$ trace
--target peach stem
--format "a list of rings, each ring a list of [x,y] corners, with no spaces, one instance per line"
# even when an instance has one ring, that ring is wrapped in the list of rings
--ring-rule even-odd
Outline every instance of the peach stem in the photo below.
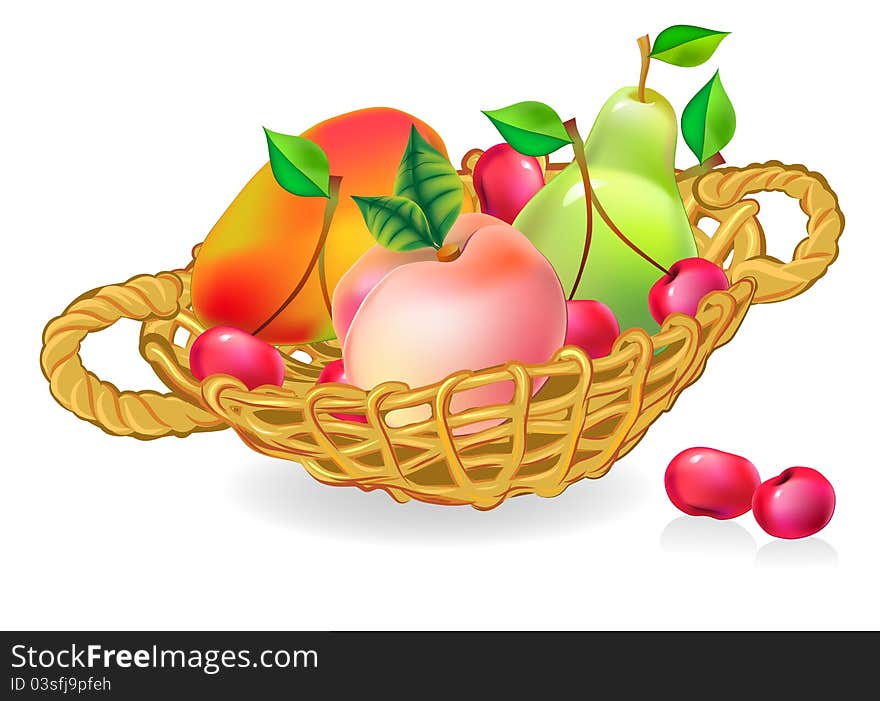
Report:
[[[462,252],[458,244],[454,243],[444,243],[437,251],[436,256],[439,262],[451,262],[459,258]]]

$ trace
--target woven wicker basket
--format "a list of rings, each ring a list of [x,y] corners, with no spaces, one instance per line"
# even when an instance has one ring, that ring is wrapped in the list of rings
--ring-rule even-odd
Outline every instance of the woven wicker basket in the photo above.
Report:
[[[368,392],[340,384],[314,385],[322,366],[341,354],[335,342],[281,348],[287,365],[284,387],[248,391],[234,378],[215,375],[200,384],[188,368],[188,347],[203,328],[190,310],[189,269],[135,277],[124,284],[98,288],[80,297],[46,327],[41,362],[55,398],[65,407],[112,434],[147,439],[232,427],[256,452],[300,462],[314,478],[326,484],[384,490],[400,503],[412,498],[431,503],[491,509],[510,496],[532,493],[551,498],[579,479],[600,477],[638,442],[661,412],[669,410],[682,390],[700,377],[710,353],[733,338],[751,304],[778,301],[797,295],[813,284],[834,260],[844,221],[835,195],[822,176],[802,167],[772,162],[741,168],[724,168],[678,180],[700,255],[725,266],[732,287],[705,296],[695,318],[674,313],[653,338],[639,328],[623,332],[610,355],[593,362],[577,348],[563,347],[546,365],[528,366],[513,362],[501,367],[455,374],[432,386],[411,389],[400,383],[385,383]],[[78,353],[82,338],[125,317],[143,321],[139,351],[172,392],[120,391],[83,367]],[[743,197],[760,191],[781,191],[798,200],[808,217],[807,236],[797,246],[789,263],[768,256],[756,201]],[[506,379],[516,387],[511,403],[449,414],[454,393]],[[388,411],[427,404],[433,408],[430,420],[403,427],[389,427],[384,417]],[[459,174],[473,195],[470,173],[480,150],[466,154]],[[454,428],[494,419],[496,426],[468,435],[453,433]],[[337,420],[333,413],[364,413],[368,424]],[[536,397],[530,393],[533,377],[549,378]],[[703,218],[719,223],[711,237],[699,227]],[[547,164],[548,179],[567,164]],[[290,356],[296,349],[306,352],[311,363]]]

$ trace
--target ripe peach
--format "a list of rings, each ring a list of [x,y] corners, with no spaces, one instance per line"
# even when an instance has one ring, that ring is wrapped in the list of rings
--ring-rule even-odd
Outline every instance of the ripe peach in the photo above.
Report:
[[[444,143],[433,129],[411,115],[391,108],[369,108],[334,117],[307,130],[303,135],[321,146],[327,155],[332,174],[342,178],[338,204],[325,240],[321,238],[326,199],[293,196],[278,185],[267,162],[233,201],[204,241],[193,271],[192,299],[195,312],[205,326],[229,325],[257,333],[258,337],[270,343],[300,343],[333,337],[330,314],[331,298],[339,278],[374,242],[351,195],[387,195],[390,191],[413,124],[434,147],[446,154]],[[465,193],[464,211],[473,211],[472,199]]]
[[[366,251],[340,280],[334,293],[332,303],[332,319],[335,332],[340,344],[344,343],[350,325],[356,313],[367,294],[393,269],[409,263],[421,261],[437,261],[436,250],[429,247],[407,251],[394,251],[377,244]],[[462,246],[472,233],[482,226],[494,225],[501,222],[495,217],[479,213],[471,213],[466,218],[461,216],[446,236],[445,242]]]
[[[487,215],[467,214],[460,216],[447,237],[445,249],[458,248],[460,255],[449,260],[438,260],[438,252],[425,249],[434,259],[411,260],[389,270],[362,299],[344,336],[343,359],[351,384],[367,389],[386,381],[403,381],[413,388],[432,384],[460,370],[479,370],[516,360],[528,364],[547,362],[563,344],[566,330],[566,304],[561,285],[552,266],[522,234],[508,224]],[[453,414],[474,407],[507,403],[512,397],[513,383],[506,381],[455,394],[450,408]],[[426,419],[431,414],[428,405],[391,412],[387,417],[389,424],[400,426]],[[487,426],[484,421],[457,431],[466,434]],[[374,252],[362,267],[372,270]],[[360,261],[348,276],[356,276]],[[535,381],[533,391],[537,390],[544,381]]]

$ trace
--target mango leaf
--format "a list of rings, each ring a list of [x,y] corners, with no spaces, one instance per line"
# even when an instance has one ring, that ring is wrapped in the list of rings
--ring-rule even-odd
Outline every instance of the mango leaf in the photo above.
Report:
[[[729,33],[687,25],[674,25],[662,31],[656,38],[650,57],[678,66],[689,67],[700,65],[710,58],[720,43]]]
[[[561,119],[553,109],[544,103],[533,101],[524,101],[502,108],[483,112],[492,122],[509,145],[522,154],[530,156],[546,156],[572,142]]]
[[[710,157],[717,153],[729,143],[735,133],[736,117],[732,104],[721,82],[719,73],[717,71],[713,77],[691,100],[682,112],[681,122],[682,134],[686,143],[702,164]]]
[[[442,246],[446,235],[461,211],[464,195],[462,183],[456,171],[447,158],[427,142],[413,124],[405,152],[398,168],[393,189],[394,195],[406,198],[418,205],[428,222],[431,240],[436,247]]]
[[[317,144],[303,137],[283,134],[264,128],[268,144],[269,158],[273,174],[281,187],[295,195],[310,197],[329,197],[329,182],[330,172],[327,156]]]
[[[416,203],[404,197],[396,196],[351,196],[359,208],[369,230],[378,243],[393,251],[406,251],[433,246],[428,221],[424,213]]]

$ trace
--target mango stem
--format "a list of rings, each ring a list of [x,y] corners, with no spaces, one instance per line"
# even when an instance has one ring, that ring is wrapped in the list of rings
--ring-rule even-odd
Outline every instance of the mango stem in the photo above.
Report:
[[[313,269],[318,265],[322,255],[333,217],[339,201],[339,195],[342,177],[331,175],[329,181],[329,195],[325,204],[322,228],[315,251],[308,265],[299,282],[288,296],[269,318],[253,331],[251,335],[257,335],[270,325],[295,299],[310,277]]]

